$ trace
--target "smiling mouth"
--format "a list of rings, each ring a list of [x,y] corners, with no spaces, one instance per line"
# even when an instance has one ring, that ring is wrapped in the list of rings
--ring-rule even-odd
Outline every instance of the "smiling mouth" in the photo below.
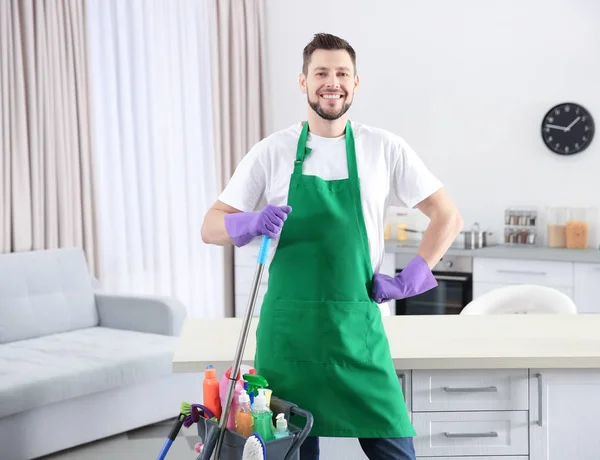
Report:
[[[321,94],[320,96],[325,99],[330,100],[335,100],[340,99],[344,96],[342,94],[336,93],[338,94],[327,93],[325,94]]]

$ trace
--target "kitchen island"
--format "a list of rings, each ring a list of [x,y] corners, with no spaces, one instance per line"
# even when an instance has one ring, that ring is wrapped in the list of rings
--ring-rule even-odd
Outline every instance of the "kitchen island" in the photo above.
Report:
[[[392,356],[417,435],[415,445],[419,460],[598,460],[600,456],[600,441],[595,423],[600,407],[600,315],[434,315],[430,316],[395,316],[383,317]],[[173,372],[201,372],[211,363],[221,375],[232,363],[242,321],[237,318],[218,319],[187,319],[173,361]],[[337,439],[322,440],[322,459],[366,459],[356,440]],[[252,365],[255,347],[255,332],[258,319],[253,318],[242,362]]]

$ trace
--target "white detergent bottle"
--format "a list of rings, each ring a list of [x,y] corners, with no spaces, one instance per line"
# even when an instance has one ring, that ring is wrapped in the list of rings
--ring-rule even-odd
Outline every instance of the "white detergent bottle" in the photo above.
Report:
[[[274,435],[275,439],[277,439],[289,436],[290,434],[287,421],[283,413],[279,413],[276,417],[276,429]]]

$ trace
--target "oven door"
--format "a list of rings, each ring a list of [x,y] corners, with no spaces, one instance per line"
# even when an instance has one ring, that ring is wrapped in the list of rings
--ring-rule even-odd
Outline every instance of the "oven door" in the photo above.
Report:
[[[472,299],[472,274],[468,273],[445,272],[441,271],[433,271],[434,276],[438,282],[438,286],[422,294],[400,300],[396,300],[396,315],[427,315],[450,314],[459,314],[462,310]]]

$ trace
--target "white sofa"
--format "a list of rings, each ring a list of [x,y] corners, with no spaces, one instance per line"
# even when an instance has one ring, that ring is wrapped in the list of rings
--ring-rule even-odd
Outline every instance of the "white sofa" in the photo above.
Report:
[[[110,295],[94,290],[83,252],[75,248],[4,254],[0,255],[0,460],[27,460],[177,416],[183,400],[199,403],[202,396],[202,376],[198,374],[172,374],[172,358],[185,314],[185,308],[173,298]]]

